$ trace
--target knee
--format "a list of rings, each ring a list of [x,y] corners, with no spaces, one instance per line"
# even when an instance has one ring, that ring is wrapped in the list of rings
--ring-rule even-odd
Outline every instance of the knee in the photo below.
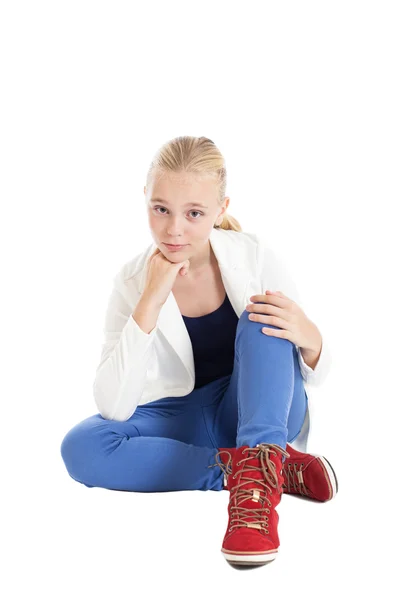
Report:
[[[268,323],[264,323],[260,321],[250,319],[248,314],[257,314],[255,313],[251,313],[246,310],[244,310],[241,315],[239,320],[243,326],[245,325],[252,326],[256,325],[260,328],[263,327],[267,327],[277,329],[281,329],[280,327],[272,325],[273,324]]]
[[[80,424],[76,425],[70,430],[66,434],[61,442],[60,451],[62,458],[66,466],[68,471],[70,471],[72,466],[75,462],[75,458],[80,454],[82,459],[82,453],[81,453],[84,442],[84,433],[81,422]]]
[[[281,329],[281,328],[270,323],[265,323],[258,320],[253,320],[249,318],[249,315],[252,314],[263,316],[262,313],[251,313],[245,309],[240,316],[239,323],[241,327],[247,326],[252,332],[255,329],[260,331],[262,334],[261,329],[262,327],[266,327],[274,329]],[[263,304],[261,303],[254,303],[257,304]]]
[[[67,469],[70,474],[74,473],[75,477],[89,465],[93,466],[106,455],[110,454],[114,450],[120,445],[123,440],[140,434],[132,424],[128,434],[126,430],[126,422],[108,421],[98,414],[85,419],[69,430],[62,440],[60,448],[61,455]]]
[[[272,344],[277,344],[281,346],[286,346],[289,348],[291,345],[291,351],[296,346],[288,339],[276,336],[266,334],[262,330],[263,327],[266,327],[270,329],[282,330],[282,328],[271,324],[272,323],[266,323],[256,320],[252,320],[248,318],[250,313],[245,309],[240,316],[238,326],[238,330],[243,331],[242,330],[246,331],[246,338],[251,335],[252,337],[256,334],[262,336]]]
[[[87,458],[89,454],[92,454],[98,444],[97,439],[101,433],[102,425],[98,415],[90,417],[80,422],[70,429],[64,437],[61,443],[60,450],[62,458],[69,472],[75,469],[78,465],[82,465]]]

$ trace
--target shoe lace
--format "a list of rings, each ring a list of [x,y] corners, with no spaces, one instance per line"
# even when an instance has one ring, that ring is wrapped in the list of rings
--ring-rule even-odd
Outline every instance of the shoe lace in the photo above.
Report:
[[[300,468],[305,465],[302,462],[297,470],[298,463],[285,463],[283,471],[284,480],[283,487],[288,493],[295,492],[305,496],[310,496],[311,494],[310,490],[307,487],[304,482],[303,474],[303,470]],[[293,464],[293,469],[291,468]]]
[[[267,494],[272,494],[272,488],[279,489],[279,482],[275,464],[270,458],[271,454],[277,455],[278,450],[283,455],[289,457],[289,454],[279,446],[275,444],[265,444],[261,443],[255,448],[246,448],[242,451],[242,455],[248,453],[246,458],[240,460],[237,465],[259,458],[260,462],[260,467],[248,464],[233,475],[233,480],[241,473],[240,481],[236,486],[232,486],[230,504],[231,525],[229,531],[236,527],[244,527],[255,528],[268,534],[268,521],[271,510],[264,505],[273,506]],[[262,472],[263,476],[263,480],[256,478],[246,477],[241,474],[246,471],[252,470]],[[262,504],[261,508],[251,508],[239,506],[249,500]],[[250,482],[254,482],[258,487],[249,489],[242,487]],[[247,519],[252,518],[251,522]]]
[[[208,468],[213,468],[211,467],[219,466],[226,476],[230,475],[232,472],[231,466],[232,462],[232,456],[230,452],[226,450],[222,450],[218,452],[217,453],[215,457],[216,457],[217,462],[212,465],[209,465]],[[227,453],[229,455],[229,459],[226,462],[226,466],[224,462],[220,462],[217,457],[223,453]]]

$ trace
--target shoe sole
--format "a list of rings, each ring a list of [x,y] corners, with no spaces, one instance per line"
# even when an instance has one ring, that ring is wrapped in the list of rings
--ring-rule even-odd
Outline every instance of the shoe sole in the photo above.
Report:
[[[222,554],[226,560],[234,565],[261,565],[266,564],[270,562],[276,558],[278,554],[278,550],[272,550],[268,552],[264,553],[256,552],[250,553],[231,552],[221,549]]]

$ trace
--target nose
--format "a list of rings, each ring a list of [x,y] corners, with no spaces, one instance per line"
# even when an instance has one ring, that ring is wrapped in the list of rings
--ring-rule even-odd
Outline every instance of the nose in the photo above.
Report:
[[[167,231],[167,235],[173,237],[182,237],[183,233],[183,229],[179,224],[178,220],[172,220],[169,225]]]

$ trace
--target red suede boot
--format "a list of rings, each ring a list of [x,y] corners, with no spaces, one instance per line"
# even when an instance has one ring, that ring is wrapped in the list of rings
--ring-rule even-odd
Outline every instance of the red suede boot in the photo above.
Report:
[[[282,470],[282,455],[288,457],[288,453],[282,448],[275,444],[260,443],[254,449],[246,445],[235,449],[231,456],[231,471],[228,475],[228,488],[230,492],[230,499],[228,507],[229,520],[221,550],[227,561],[237,565],[262,565],[276,558],[280,543],[277,529],[279,518],[276,508],[281,499],[283,479]]]
[[[301,495],[319,501],[327,501],[333,498],[336,494],[338,490],[338,483],[336,475],[331,465],[324,456],[302,453],[296,450],[287,444],[286,449],[290,456],[283,463],[283,467],[282,472],[284,480],[283,487],[283,493]]]

